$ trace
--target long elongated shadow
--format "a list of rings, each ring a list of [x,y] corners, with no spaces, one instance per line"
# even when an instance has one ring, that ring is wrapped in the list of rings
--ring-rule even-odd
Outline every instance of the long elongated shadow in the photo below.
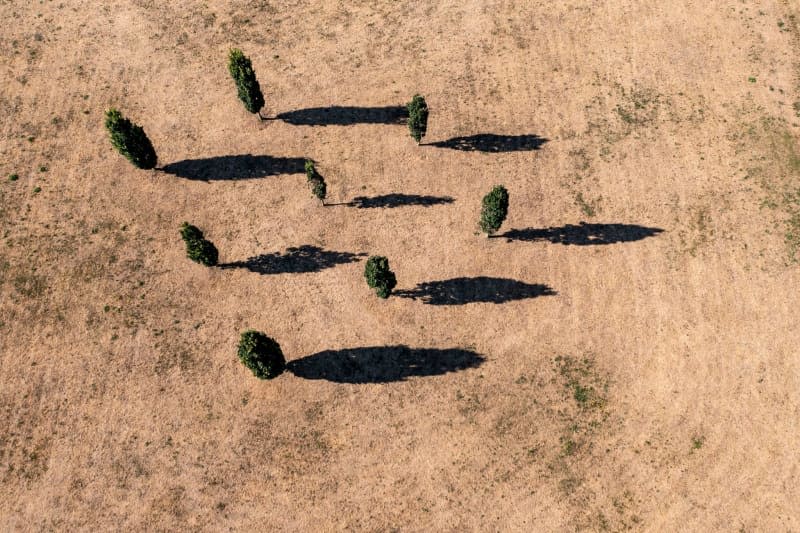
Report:
[[[278,114],[274,117],[293,125],[319,126],[338,125],[344,126],[358,124],[403,124],[408,116],[407,109],[402,106],[368,107],[330,106],[295,110]]]
[[[452,197],[446,196],[440,197],[434,196],[395,193],[372,197],[355,197],[349,205],[359,208],[392,208],[406,206],[423,206],[427,207],[435,205],[445,204],[449,204],[455,201]]]
[[[342,264],[358,261],[367,254],[356,254],[345,252],[327,251],[315,246],[304,245],[299,247],[288,248],[284,254],[278,252],[256,256],[243,261],[229,263],[218,265],[223,269],[243,268],[259,274],[302,273],[316,272]]]
[[[561,227],[512,229],[497,237],[528,242],[545,241],[567,245],[606,245],[615,243],[636,241],[657,235],[665,230],[658,228],[653,228],[636,225],[616,224],[590,224],[582,222],[578,225],[566,225]]]
[[[287,363],[287,369],[299,377],[315,380],[323,379],[335,382],[361,384],[405,381],[410,377],[436,376],[477,367],[485,361],[484,357],[473,351],[461,349],[410,348],[404,345],[388,346],[363,347],[324,351]]]
[[[475,151],[495,153],[506,152],[539,150],[542,145],[549,141],[547,139],[534,134],[518,135],[501,135],[485,133],[470,136],[456,137],[448,140],[424,144],[427,146],[442,148],[447,148],[462,151]]]
[[[260,155],[242,154],[196,159],[188,159],[168,164],[161,168],[161,171],[187,179],[208,181],[217,180],[237,180],[261,178],[274,175],[300,173],[304,172],[305,159],[297,157],[275,157],[267,155]]]
[[[411,290],[394,291],[394,295],[405,298],[420,299],[424,304],[433,305],[461,305],[481,302],[498,304],[516,300],[548,296],[558,293],[545,284],[529,284],[516,280],[503,278],[481,277],[468,278],[463,277],[446,280],[421,283]]]

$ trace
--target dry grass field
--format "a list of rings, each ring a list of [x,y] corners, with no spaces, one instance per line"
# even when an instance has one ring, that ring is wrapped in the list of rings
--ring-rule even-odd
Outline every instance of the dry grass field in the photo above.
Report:
[[[800,5],[794,0],[336,1],[196,0],[0,0],[0,531],[800,531],[800,354],[798,349],[800,262]],[[111,105],[145,128],[167,172],[137,170],[112,149],[102,121]],[[278,340],[290,366],[274,381],[258,381],[235,357],[239,334],[252,327]],[[242,108],[227,70],[227,52],[235,45],[251,57],[266,98],[263,123]],[[481,197],[501,182],[510,190],[510,215],[495,239],[477,233]],[[177,229],[184,220],[199,226],[220,250],[221,269],[189,262]],[[416,93],[425,95],[431,110],[427,137],[419,147],[391,111]],[[395,295],[382,301],[365,285],[363,270],[367,255],[386,255],[399,278]],[[329,186],[326,208],[310,195],[301,159],[312,158]]]

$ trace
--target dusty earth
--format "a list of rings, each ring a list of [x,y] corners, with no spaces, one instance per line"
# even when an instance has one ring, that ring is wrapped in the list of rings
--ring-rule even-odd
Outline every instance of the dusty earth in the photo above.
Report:
[[[0,0],[0,173],[0,531],[256,531],[796,531],[800,530],[800,367],[796,302],[800,278],[800,9],[796,1],[352,1],[348,2]],[[110,148],[102,115],[112,105],[146,129],[167,172],[138,171]],[[273,381],[257,381],[236,359],[237,336],[248,327],[264,331],[282,345],[290,370]],[[264,123],[243,110],[225,67],[231,45],[250,54],[267,99]],[[480,199],[497,182],[511,192],[510,214],[497,239],[476,234]],[[189,261],[177,230],[184,219],[200,226],[219,249],[224,268],[206,268]],[[427,138],[418,147],[393,110],[417,92],[425,95],[432,110]],[[362,279],[365,256],[387,255],[400,283],[388,301],[378,300]],[[328,185],[331,206],[320,207],[298,171],[304,158],[313,158]]]

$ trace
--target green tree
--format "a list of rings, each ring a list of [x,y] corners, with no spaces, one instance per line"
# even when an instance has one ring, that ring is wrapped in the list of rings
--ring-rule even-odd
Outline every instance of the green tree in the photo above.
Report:
[[[321,200],[323,206],[326,204],[324,204],[327,192],[327,187],[323,177],[318,175],[311,183],[312,193],[314,196]]]
[[[152,144],[141,126],[135,124],[126,118],[114,107],[106,111],[105,120],[105,126],[110,135],[112,145],[135,166],[141,169],[153,169],[157,163],[157,156]]]
[[[408,113],[408,124],[411,135],[419,144],[426,133],[427,129],[428,114],[429,112],[425,99],[417,93],[407,105]]]
[[[253,330],[248,330],[241,334],[238,346],[238,357],[243,364],[252,371],[255,376],[260,379],[273,379],[282,373],[286,367],[285,359],[279,344],[273,339],[260,332]]]
[[[229,51],[229,61],[228,68],[231,76],[234,80],[237,88],[238,96],[248,111],[262,118],[260,112],[265,103],[263,95],[258,81],[253,70],[251,60],[239,49],[234,48]]]
[[[180,229],[181,236],[185,243],[187,248],[187,257],[193,261],[208,266],[215,266],[218,262],[218,250],[212,242],[204,238],[203,232],[197,227],[184,222]]]
[[[308,182],[311,182],[317,175],[314,162],[311,160],[305,160],[304,164],[304,168]]]
[[[306,160],[304,166],[305,171],[308,183],[311,186],[312,194],[319,199],[320,199],[323,205],[327,194],[327,187],[323,177],[316,171],[315,165],[312,160]]]
[[[496,232],[501,226],[507,215],[509,202],[509,197],[508,192],[504,186],[498,185],[493,188],[482,200],[482,207],[480,219],[480,226],[481,230],[490,235]]]
[[[375,289],[377,295],[381,298],[387,298],[397,283],[395,274],[389,268],[388,258],[380,256],[371,256],[366,263],[365,272],[365,277],[369,287]]]

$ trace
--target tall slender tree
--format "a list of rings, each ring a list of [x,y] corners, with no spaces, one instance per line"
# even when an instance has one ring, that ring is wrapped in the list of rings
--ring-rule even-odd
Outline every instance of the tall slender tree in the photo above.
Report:
[[[312,160],[306,160],[304,166],[305,171],[308,183],[314,196],[321,200],[323,207],[325,204],[325,200],[327,192],[327,187],[324,178],[318,173]]]
[[[105,120],[105,126],[110,135],[111,143],[117,151],[129,160],[132,164],[141,169],[153,169],[157,163],[157,156],[152,144],[142,127],[125,118],[117,109],[112,108],[106,111]]]
[[[327,193],[327,188],[326,183],[321,175],[319,175],[312,180],[311,185],[312,194],[320,200],[323,206],[325,205],[325,200]]]
[[[379,297],[384,299],[388,298],[397,283],[395,274],[390,270],[387,258],[382,256],[370,256],[366,263],[365,270],[365,277],[369,287],[375,289],[376,293]]]
[[[184,222],[180,229],[180,234],[186,245],[187,251],[187,257],[193,261],[208,266],[215,266],[218,262],[218,251],[214,244],[205,238],[203,232],[195,226]]]
[[[234,48],[229,51],[229,60],[228,67],[230,75],[234,79],[237,89],[238,96],[248,111],[259,116],[259,118],[263,120],[260,112],[265,103],[258,80],[256,78],[251,61],[240,49]]]
[[[497,185],[482,199],[482,207],[479,225],[482,231],[489,235],[495,233],[501,226],[507,215],[509,202],[509,197],[508,192],[505,187],[501,185]]]
[[[426,133],[427,129],[428,114],[429,112],[425,98],[417,94],[412,99],[407,105],[408,113],[408,124],[411,135],[419,144]]]

